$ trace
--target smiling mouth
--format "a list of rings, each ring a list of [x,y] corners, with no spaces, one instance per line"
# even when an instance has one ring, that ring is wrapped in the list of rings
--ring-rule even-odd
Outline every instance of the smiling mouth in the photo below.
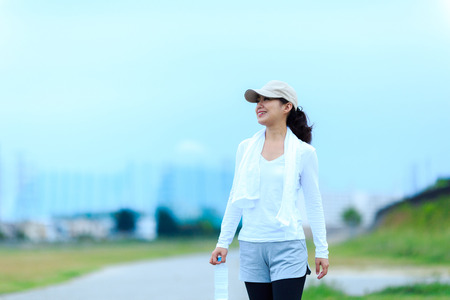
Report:
[[[257,116],[260,117],[266,113],[265,111],[259,111],[258,113],[257,111]]]

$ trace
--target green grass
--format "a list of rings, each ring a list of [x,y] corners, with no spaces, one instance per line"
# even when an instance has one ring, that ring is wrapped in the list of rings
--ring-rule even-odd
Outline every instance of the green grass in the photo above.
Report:
[[[212,251],[216,243],[216,239],[208,239],[193,238],[189,239],[173,239],[159,240],[152,242],[126,241],[94,243],[48,245],[32,245],[0,246],[0,294],[13,292],[58,283],[90,272],[112,264],[159,258],[191,253]]]
[[[450,265],[450,219],[450,196],[444,196],[435,201],[416,206],[411,204],[405,203],[388,214],[380,227],[370,233],[337,245],[330,246],[330,260],[339,265],[355,265],[367,262],[371,264],[406,264],[419,265],[446,266]]]
[[[310,300],[320,299],[331,300],[387,300],[397,299],[404,300],[411,300],[428,299],[441,300],[448,299],[450,292],[450,285],[437,283],[433,283],[431,284],[418,284],[385,289],[381,291],[362,296],[349,296],[337,290],[325,285],[313,286],[308,288],[304,291],[303,298]]]

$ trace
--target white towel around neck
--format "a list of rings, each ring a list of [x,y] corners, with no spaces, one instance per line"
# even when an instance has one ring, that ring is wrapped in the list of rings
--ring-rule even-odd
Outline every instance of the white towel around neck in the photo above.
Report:
[[[255,134],[250,140],[235,174],[235,179],[231,194],[231,200],[233,204],[241,208],[250,208],[255,206],[255,202],[260,198],[260,172],[259,163],[265,139],[265,128]],[[299,177],[297,163],[298,148],[300,147],[300,141],[292,132],[288,126],[284,143],[285,166],[284,175],[283,192],[281,206],[276,218],[283,226],[289,226],[294,220],[293,214],[295,207],[295,202],[298,196],[299,182]]]

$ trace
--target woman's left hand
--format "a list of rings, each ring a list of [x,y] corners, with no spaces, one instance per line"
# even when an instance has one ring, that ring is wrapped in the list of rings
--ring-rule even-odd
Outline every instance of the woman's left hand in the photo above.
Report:
[[[317,279],[321,279],[322,278],[326,275],[328,271],[329,263],[328,259],[324,258],[315,258],[316,271],[316,275],[319,275],[317,278]],[[320,272],[320,266],[321,268],[322,266],[322,271]]]

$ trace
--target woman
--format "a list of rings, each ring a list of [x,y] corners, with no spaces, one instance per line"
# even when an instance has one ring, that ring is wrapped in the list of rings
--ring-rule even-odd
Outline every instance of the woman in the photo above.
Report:
[[[242,228],[239,234],[240,250],[240,280],[244,281],[250,300],[260,300],[269,299],[280,300],[301,299],[306,276],[310,272],[307,261],[307,253],[302,223],[298,207],[299,192],[304,194],[306,211],[313,235],[316,252],[316,273],[321,280],[328,272],[328,249],[321,197],[318,185],[318,164],[315,150],[310,144],[312,127],[308,126],[305,113],[298,108],[296,94],[293,88],[281,81],[270,81],[260,89],[250,89],[245,92],[245,100],[256,103],[256,114],[258,122],[266,127],[252,137],[241,142],[237,150],[235,174],[216,249],[212,252],[210,263],[214,265],[226,262],[227,249],[233,238],[237,227],[242,216]],[[222,256],[222,261],[218,263],[218,256]]]

